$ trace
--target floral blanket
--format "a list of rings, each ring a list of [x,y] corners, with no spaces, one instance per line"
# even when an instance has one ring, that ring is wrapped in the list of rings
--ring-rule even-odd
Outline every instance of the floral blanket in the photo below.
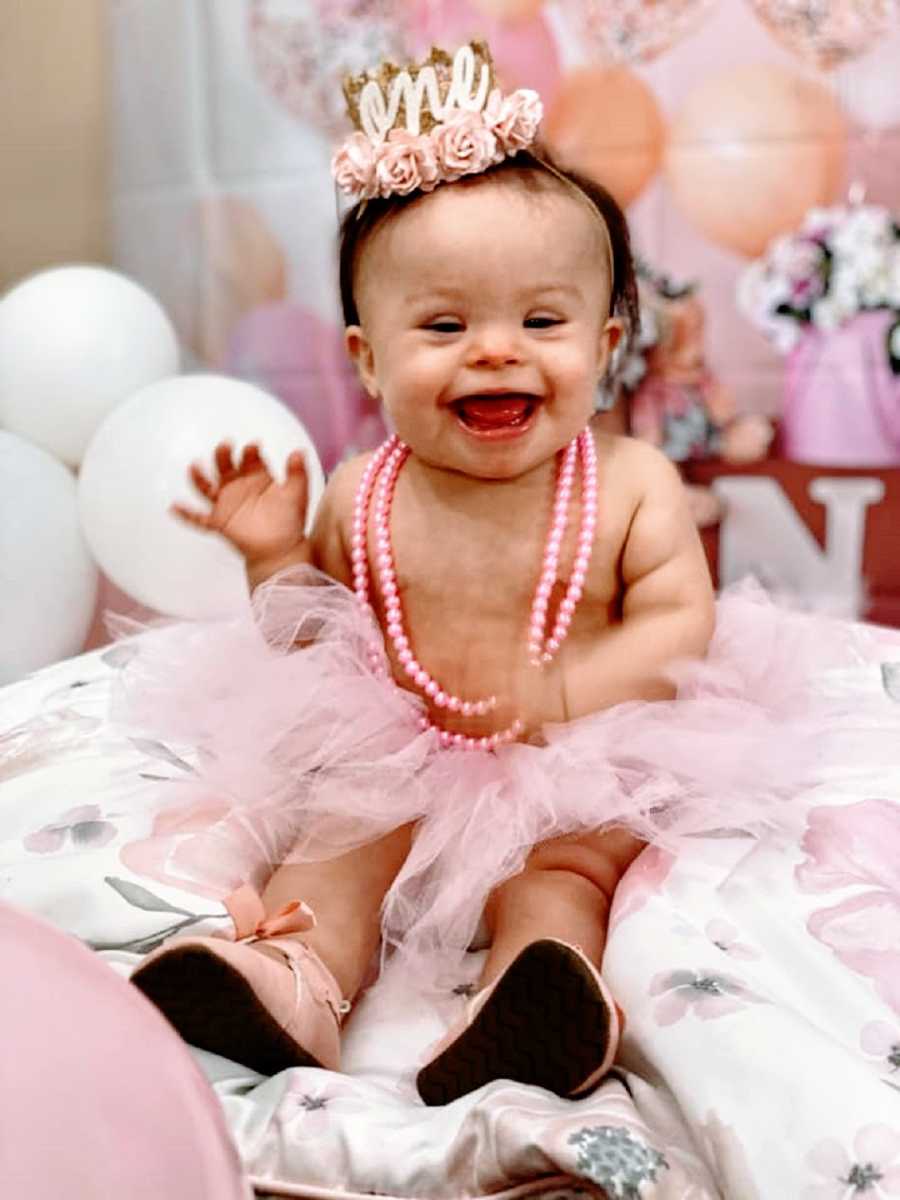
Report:
[[[604,972],[628,1015],[618,1067],[591,1097],[569,1103],[539,1089],[498,1081],[444,1109],[427,1109],[417,1100],[412,1081],[417,1059],[470,989],[479,969],[477,954],[440,1015],[388,971],[357,1005],[346,1029],[344,1074],[297,1068],[267,1080],[233,1063],[196,1052],[224,1108],[249,1174],[261,1195],[306,1197],[372,1195],[422,1198],[541,1195],[561,1200],[594,1194],[617,1200],[871,1200],[900,1194],[900,744],[897,772],[886,778],[859,766],[851,781],[796,798],[803,829],[798,838],[727,836],[703,839],[678,859],[648,848],[619,887]],[[191,824],[151,817],[150,797],[190,770],[190,750],[116,733],[106,720],[110,683],[131,649],[125,644],[60,664],[0,691],[0,898],[42,915],[91,944],[123,973],[171,932],[228,927],[215,887],[191,863]],[[840,686],[895,691],[887,668],[861,669]]]

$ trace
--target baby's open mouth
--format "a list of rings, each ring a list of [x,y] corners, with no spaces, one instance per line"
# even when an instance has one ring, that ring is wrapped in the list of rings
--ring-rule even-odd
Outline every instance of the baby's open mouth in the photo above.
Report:
[[[454,402],[453,407],[462,423],[472,430],[483,432],[506,428],[514,428],[525,424],[533,414],[538,403],[538,396],[520,393],[503,393],[465,396]]]

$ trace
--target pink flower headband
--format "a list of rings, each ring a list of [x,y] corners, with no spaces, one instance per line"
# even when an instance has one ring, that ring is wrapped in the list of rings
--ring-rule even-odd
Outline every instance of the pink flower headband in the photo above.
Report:
[[[537,92],[523,88],[504,96],[494,84],[493,64],[485,43],[474,42],[460,48],[452,59],[443,51],[433,48],[429,60],[415,68],[401,69],[387,62],[377,72],[349,78],[344,85],[349,113],[357,129],[338,149],[332,158],[332,173],[339,188],[355,201],[432,190],[439,184],[482,171],[532,145],[544,110]]]

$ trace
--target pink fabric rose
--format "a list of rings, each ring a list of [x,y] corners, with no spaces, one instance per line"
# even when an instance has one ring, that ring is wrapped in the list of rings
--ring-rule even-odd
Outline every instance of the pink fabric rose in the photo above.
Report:
[[[433,190],[439,180],[438,161],[431,141],[427,135],[414,135],[403,129],[393,129],[376,153],[376,176],[378,192],[381,196],[406,195],[418,189],[426,192]]]
[[[538,93],[530,89],[520,89],[504,97],[498,88],[491,92],[484,113],[484,121],[497,138],[504,155],[514,156],[519,150],[529,147],[533,142],[543,115],[543,106]]]
[[[466,112],[455,116],[446,122],[435,127],[430,134],[437,156],[442,180],[449,181],[457,179],[464,175],[482,171],[499,160],[497,137],[487,126],[481,113]]]
[[[366,134],[355,132],[338,148],[333,157],[331,165],[332,175],[340,189],[355,199],[369,199],[377,195],[376,166],[376,151]]]

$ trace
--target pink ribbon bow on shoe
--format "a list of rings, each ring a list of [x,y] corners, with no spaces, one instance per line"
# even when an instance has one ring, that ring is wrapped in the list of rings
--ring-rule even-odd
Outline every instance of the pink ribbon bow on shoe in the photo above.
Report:
[[[174,939],[147,958],[131,979],[160,1010],[186,1041],[198,1047],[242,1063],[267,1075],[295,1066],[313,1066],[336,1070],[340,1067],[340,1026],[351,1005],[342,998],[339,984],[316,951],[297,935],[310,931],[317,924],[311,908],[298,899],[267,916],[262,899],[252,886],[243,885],[223,901],[235,927],[232,938],[223,933]]]
[[[224,899],[223,903],[234,923],[236,942],[249,942],[309,931],[316,926],[315,914],[306,903],[296,899],[289,902],[272,915],[267,916],[262,900],[257,891],[249,884],[244,884]]]
[[[244,884],[225,898],[223,902],[234,923],[236,944],[251,944],[258,941],[270,941],[284,956],[294,976],[297,988],[295,1004],[299,1004],[306,987],[319,1003],[326,1003],[339,1022],[351,1010],[351,1004],[341,997],[340,990],[333,976],[317,954],[304,943],[285,939],[290,935],[310,931],[317,924],[314,912],[305,902],[295,899],[287,903],[274,914],[267,916],[261,897],[251,884]]]

